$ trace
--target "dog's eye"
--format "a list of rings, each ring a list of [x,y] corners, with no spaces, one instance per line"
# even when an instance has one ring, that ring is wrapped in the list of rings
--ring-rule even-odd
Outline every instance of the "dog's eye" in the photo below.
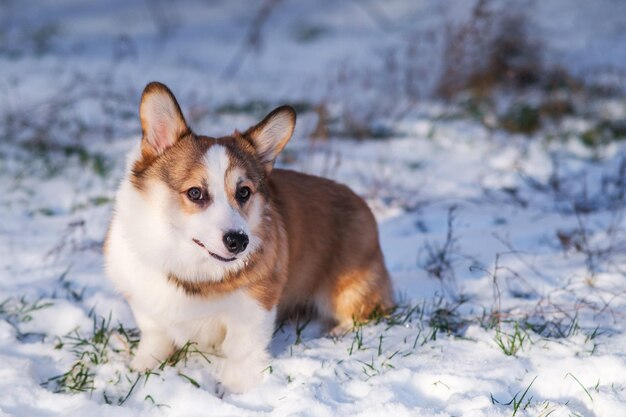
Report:
[[[196,187],[192,187],[187,191],[187,195],[190,200],[196,202],[202,200],[204,196],[201,189]]]
[[[247,201],[249,199],[251,192],[250,188],[245,186],[240,188],[239,188],[236,193],[236,197],[238,201],[242,202],[242,203]]]

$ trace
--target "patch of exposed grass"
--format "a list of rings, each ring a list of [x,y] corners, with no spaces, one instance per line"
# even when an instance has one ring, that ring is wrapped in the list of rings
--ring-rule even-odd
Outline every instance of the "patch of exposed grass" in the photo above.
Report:
[[[556,339],[565,338],[576,335],[580,328],[577,317],[575,316],[571,318],[550,319],[545,317],[536,317],[526,320],[525,327],[531,330],[535,333],[543,337]]]
[[[464,302],[464,294],[460,294],[457,286],[455,268],[454,266],[460,257],[458,239],[455,232],[455,224],[458,207],[454,205],[448,209],[447,218],[447,228],[445,238],[443,243],[438,243],[426,242],[422,251],[418,253],[418,263],[431,277],[436,278],[440,282],[443,292],[453,299],[458,302]]]
[[[19,341],[25,341],[35,339],[43,340],[47,335],[41,333],[23,332],[21,329],[21,324],[29,322],[33,319],[33,313],[40,310],[50,307],[54,304],[51,301],[40,298],[33,301],[24,296],[19,298],[11,297],[6,299],[0,303],[0,320],[3,320],[12,325],[16,332],[16,336]]]
[[[108,404],[123,405],[132,395],[141,380],[145,385],[151,377],[158,376],[168,367],[184,368],[191,358],[199,357],[210,364],[209,354],[200,351],[195,343],[189,342],[177,349],[155,369],[142,372],[134,372],[126,367],[126,371],[115,368],[115,376],[103,382],[100,377],[103,365],[113,364],[117,365],[127,363],[135,351],[139,341],[139,333],[137,329],[130,329],[120,324],[112,325],[111,317],[97,317],[92,311],[93,328],[87,333],[76,330],[67,335],[57,338],[55,349],[67,351],[75,358],[66,372],[47,378],[41,385],[56,393],[100,393],[104,402]],[[200,387],[200,382],[178,368],[177,375],[195,387]],[[145,399],[158,407],[166,405],[155,403],[153,396]]]
[[[595,148],[607,145],[614,141],[626,139],[626,122],[622,120],[600,120],[591,128],[584,131],[580,136],[581,142],[588,147]]]
[[[88,364],[82,361],[78,361],[73,364],[69,370],[62,374],[50,378],[41,385],[45,387],[55,386],[52,390],[56,393],[65,392],[75,393],[84,392],[92,392],[95,388],[94,382],[95,374]]]
[[[512,416],[514,417],[520,410],[526,410],[531,404],[533,398],[532,396],[526,399],[526,396],[537,378],[537,375],[526,388],[523,392],[521,391],[517,392],[510,401],[505,403],[497,400],[491,395],[492,404],[496,404],[506,406],[511,406],[513,410]]]
[[[569,376],[577,382],[578,384],[583,390],[590,400],[592,402],[593,402],[593,398],[589,392],[589,391],[580,381],[577,377],[572,374],[573,373],[568,372],[565,376],[566,378]]]
[[[158,370],[164,370],[167,366],[174,367],[182,363],[186,367],[188,360],[195,356],[199,356],[210,365],[212,362],[209,357],[208,353],[200,351],[197,346],[197,343],[191,342],[187,342],[182,346],[174,351],[170,356],[159,365]]]
[[[90,150],[85,146],[81,144],[58,144],[54,142],[36,141],[29,141],[22,144],[24,148],[45,163],[47,173],[54,176],[60,174],[66,166],[68,162],[74,159],[83,167],[91,169],[96,175],[102,178],[108,176],[114,163],[104,154]]]
[[[137,329],[127,329],[121,324],[112,327],[111,318],[98,317],[92,312],[93,326],[90,334],[85,334],[77,329],[65,336],[57,338],[55,349],[68,351],[75,357],[75,361],[71,364],[69,370],[59,375],[54,376],[43,382],[42,386],[50,389],[54,392],[65,392],[69,393],[86,392],[91,392],[95,390],[95,377],[99,366],[110,362],[113,356],[121,354],[128,357],[138,344],[139,336]]]
[[[523,350],[524,344],[531,341],[528,335],[520,326],[517,322],[514,325],[512,333],[507,333],[498,328],[496,330],[496,334],[494,338],[497,345],[506,356],[516,356],[517,352]]]
[[[33,301],[28,300],[25,296],[18,298],[10,297],[0,303],[0,318],[2,318],[13,323],[28,322],[32,320],[32,313],[39,310],[50,307],[54,304],[50,301],[47,301],[41,298]]]
[[[527,104],[519,104],[511,107],[502,117],[500,121],[500,126],[507,131],[514,133],[531,134],[537,131],[540,127],[540,112],[537,108]]]

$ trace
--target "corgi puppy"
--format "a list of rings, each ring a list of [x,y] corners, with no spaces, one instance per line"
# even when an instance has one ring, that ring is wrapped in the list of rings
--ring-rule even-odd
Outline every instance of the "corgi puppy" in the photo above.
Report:
[[[215,352],[215,377],[230,392],[242,392],[258,383],[269,362],[267,348],[272,336],[276,318],[301,305],[313,306],[321,317],[335,323],[335,334],[351,329],[355,320],[362,321],[377,309],[386,310],[393,306],[392,288],[378,240],[377,224],[367,204],[348,188],[329,180],[273,167],[276,158],[292,136],[297,117],[290,106],[278,107],[259,123],[245,131],[222,137],[200,136],[190,130],[172,93],[165,85],[155,82],[147,85],[141,98],[140,115],[143,136],[137,149],[129,154],[127,171],[117,193],[114,212],[105,243],[105,270],[115,286],[127,299],[141,332],[141,339],[130,367],[139,371],[153,368],[168,357],[174,349],[190,341],[196,343],[199,350]]]

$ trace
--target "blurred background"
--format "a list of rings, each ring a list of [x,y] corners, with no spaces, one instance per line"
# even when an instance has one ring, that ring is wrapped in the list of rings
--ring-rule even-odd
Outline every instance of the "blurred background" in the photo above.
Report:
[[[588,114],[588,95],[604,95],[623,91],[625,83],[626,51],[626,3],[619,0],[553,0],[549,1],[465,0],[386,0],[307,1],[265,0],[257,2],[206,0],[171,3],[163,0],[87,2],[70,1],[0,1],[1,126],[5,141],[77,142],[90,134],[102,141],[138,131],[135,116],[141,90],[147,82],[159,79],[175,91],[193,126],[203,130],[211,126],[211,119],[222,115],[261,114],[286,101],[311,118],[301,125],[303,137],[378,138],[402,133],[401,122],[433,111],[441,103],[456,105],[454,111],[469,115],[489,128],[530,135],[549,124],[559,124],[564,116]],[[589,142],[609,140],[605,135],[624,134],[624,126],[614,126],[611,115],[602,113],[602,126],[591,126],[582,139]]]

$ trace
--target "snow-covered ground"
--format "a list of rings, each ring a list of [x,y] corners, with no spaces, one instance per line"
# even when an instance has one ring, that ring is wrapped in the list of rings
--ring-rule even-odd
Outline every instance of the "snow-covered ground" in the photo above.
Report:
[[[448,105],[426,97],[441,69],[438,30],[466,18],[473,5],[465,1],[281,1],[270,7],[256,48],[245,42],[261,9],[275,2],[197,1],[174,6],[164,1],[87,3],[75,0],[26,2],[6,0],[0,6],[0,416],[123,416],[146,415],[201,416],[616,416],[626,415],[626,144],[615,139],[594,147],[584,145],[611,130],[617,138],[625,136],[626,100],[618,94],[562,92],[577,108],[528,136],[493,127],[491,109],[477,115],[463,100]],[[399,306],[391,317],[377,319],[337,340],[325,335],[319,322],[295,319],[278,327],[271,346],[273,358],[262,386],[246,394],[218,396],[208,360],[190,346],[170,363],[148,375],[131,372],[127,366],[138,337],[130,310],[103,275],[101,246],[126,153],[140,138],[137,104],[143,86],[154,79],[171,86],[195,131],[216,135],[248,127],[273,106],[288,102],[299,108],[298,127],[280,162],[282,166],[329,177],[349,185],[368,201],[378,219],[385,258],[393,280]],[[556,1],[527,3],[533,36],[541,40],[550,65],[566,67],[571,74],[624,88],[626,65],[626,2]],[[417,45],[416,70],[425,93],[412,103],[397,89],[405,80],[395,65],[405,65],[411,45]],[[329,138],[311,139],[321,117],[328,117]],[[512,99],[533,103],[546,97],[537,92]]]

